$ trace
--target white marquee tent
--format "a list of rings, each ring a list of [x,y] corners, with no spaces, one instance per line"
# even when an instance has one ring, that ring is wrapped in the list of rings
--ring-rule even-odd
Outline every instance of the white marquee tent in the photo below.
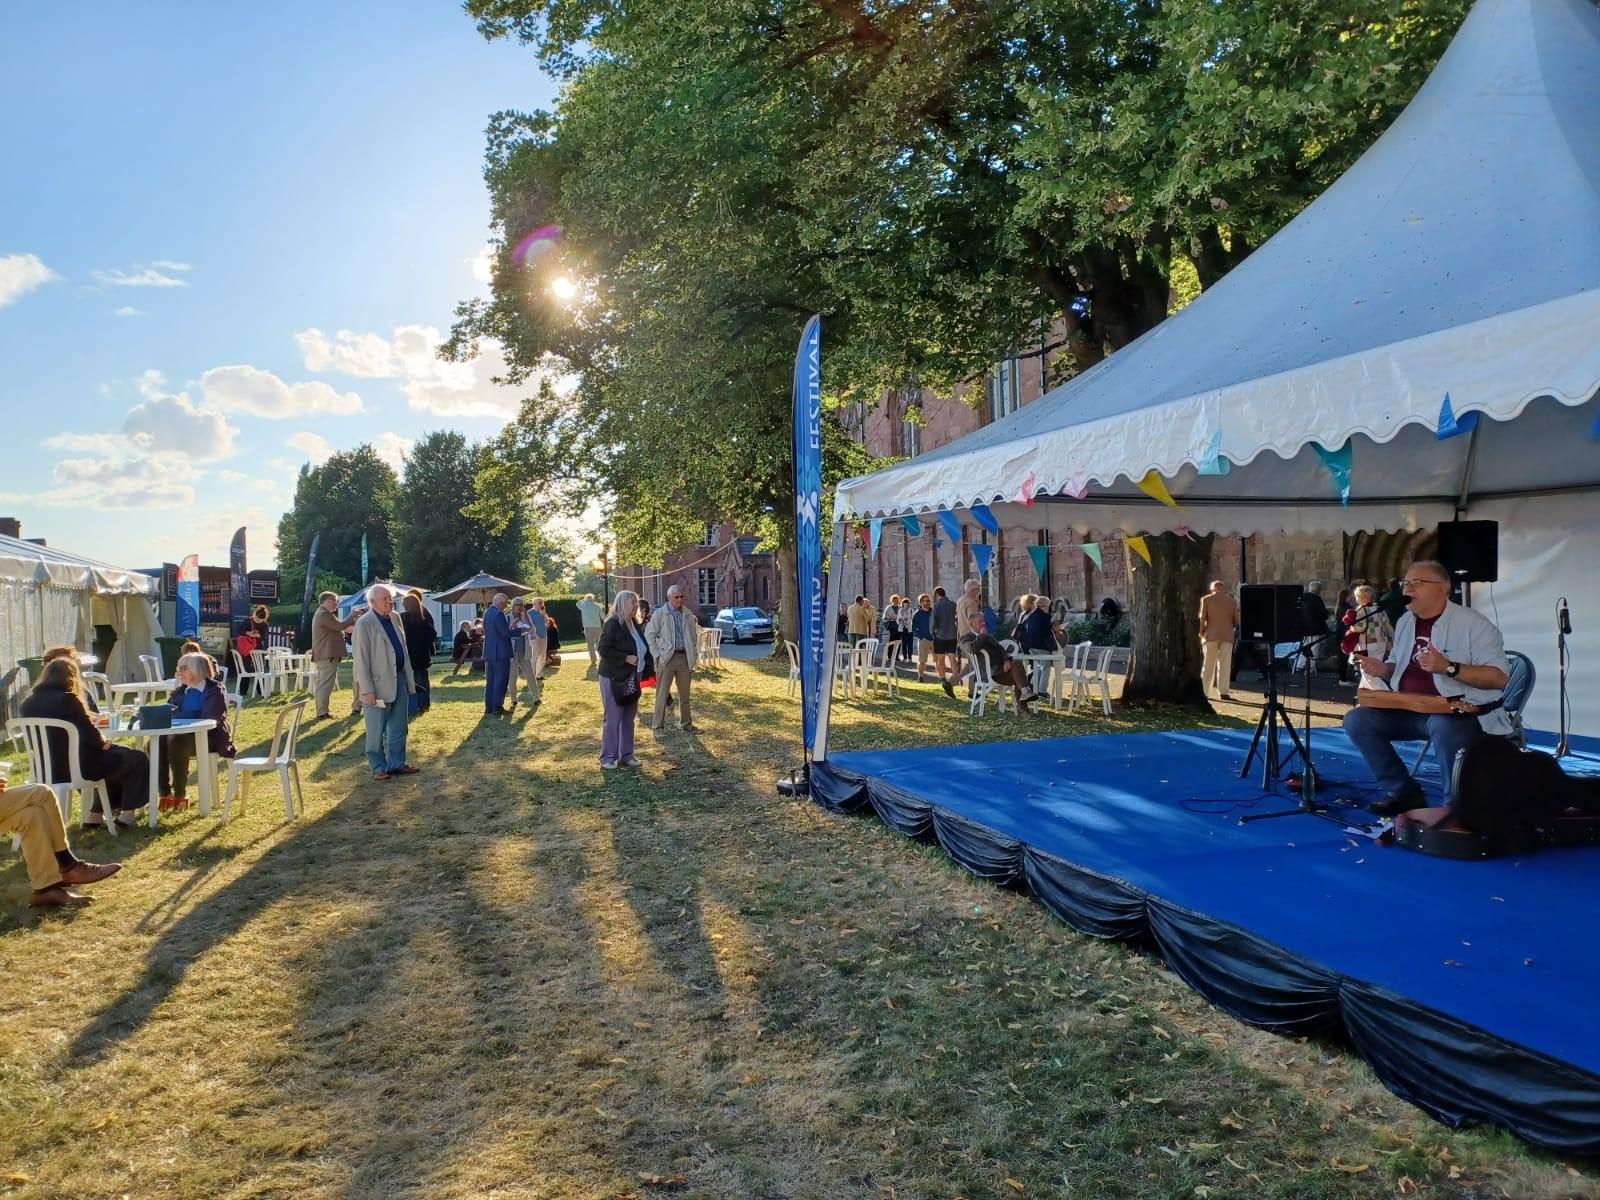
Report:
[[[52,547],[0,535],[0,674],[8,673],[21,658],[38,657],[47,647],[64,643],[86,648],[92,644],[95,624],[111,625],[119,638],[109,660],[101,669],[117,682],[138,677],[138,655],[158,653],[155,639],[161,632],[152,609],[160,581],[141,572],[120,568]]]
[[[1474,604],[1497,615],[1509,646],[1531,654],[1541,675],[1528,716],[1536,727],[1556,726],[1555,601],[1563,594],[1574,602],[1573,731],[1600,735],[1600,605],[1600,469],[1600,12],[1591,0],[1479,0],[1427,83],[1383,137],[1326,193],[1198,300],[1126,348],[1011,416],[928,454],[838,486],[835,518],[897,515],[989,502],[1002,525],[1069,530],[1332,533],[1428,527],[1456,515],[1500,521],[1500,581],[1474,591]],[[1348,504],[1318,448],[1337,452],[1349,442]],[[1162,507],[1136,485],[1156,471],[1182,507]],[[1446,396],[1456,419],[1478,413],[1473,430],[1442,438]],[[1041,503],[1025,511],[1011,501],[1030,479]]]

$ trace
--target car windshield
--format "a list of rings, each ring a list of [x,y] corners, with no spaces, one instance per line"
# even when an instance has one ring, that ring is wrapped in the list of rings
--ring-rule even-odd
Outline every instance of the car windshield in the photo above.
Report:
[[[766,615],[763,611],[757,608],[746,607],[731,610],[733,616],[737,619],[763,619]]]

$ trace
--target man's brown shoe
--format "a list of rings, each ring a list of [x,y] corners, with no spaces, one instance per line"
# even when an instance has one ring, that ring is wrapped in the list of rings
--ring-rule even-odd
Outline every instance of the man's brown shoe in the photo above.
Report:
[[[34,891],[30,898],[30,907],[57,907],[72,906],[91,903],[94,897],[75,892],[62,884],[48,888]]]
[[[120,869],[121,863],[96,864],[81,861],[62,873],[62,884],[68,886],[83,886],[99,882],[117,873]]]

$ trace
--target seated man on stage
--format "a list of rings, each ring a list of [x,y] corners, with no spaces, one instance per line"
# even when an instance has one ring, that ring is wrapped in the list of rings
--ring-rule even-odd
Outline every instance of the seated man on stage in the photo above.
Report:
[[[962,648],[976,660],[976,653],[981,651],[987,654],[994,684],[1011,684],[1019,712],[1027,716],[1033,716],[1029,706],[1038,698],[1029,683],[1029,675],[1026,665],[1010,657],[1003,646],[988,632],[987,620],[980,609],[969,617],[970,633],[959,640]]]
[[[1471,712],[1413,711],[1405,708],[1358,706],[1345,715],[1343,726],[1386,792],[1382,799],[1369,807],[1376,815],[1389,816],[1425,806],[1422,787],[1410,776],[1391,743],[1431,737],[1440,768],[1445,804],[1449,803],[1449,775],[1457,753],[1483,734],[1509,735],[1513,728],[1500,702],[1510,674],[1500,631],[1485,615],[1450,601],[1448,570],[1438,562],[1422,561],[1412,564],[1402,585],[1408,608],[1395,623],[1394,641],[1386,658],[1358,655],[1355,661],[1364,674],[1403,695],[1470,706]]]

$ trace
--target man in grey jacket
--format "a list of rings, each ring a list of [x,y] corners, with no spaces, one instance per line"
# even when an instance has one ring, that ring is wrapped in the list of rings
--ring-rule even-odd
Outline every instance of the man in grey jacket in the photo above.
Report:
[[[393,591],[381,583],[369,589],[370,610],[355,623],[352,641],[356,688],[362,702],[366,736],[366,752],[374,779],[385,780],[394,775],[415,775],[419,770],[406,761],[409,701],[415,685],[401,625],[394,615]]]
[[[935,588],[930,617],[930,625],[936,664],[941,684],[947,694],[954,696],[953,683],[959,679],[959,660],[957,604],[949,599],[943,586]]]
[[[1442,563],[1426,560],[1411,564],[1402,586],[1408,607],[1395,624],[1395,640],[1385,659],[1357,655],[1355,663],[1365,674],[1399,692],[1461,699],[1479,708],[1479,713],[1428,713],[1360,706],[1347,713],[1342,724],[1387,794],[1369,808],[1378,815],[1390,816],[1426,805],[1422,786],[1410,776],[1391,743],[1431,738],[1440,769],[1444,803],[1449,804],[1449,781],[1456,754],[1483,735],[1509,735],[1514,727],[1500,704],[1510,675],[1501,632],[1485,615],[1449,601],[1450,576]]]

